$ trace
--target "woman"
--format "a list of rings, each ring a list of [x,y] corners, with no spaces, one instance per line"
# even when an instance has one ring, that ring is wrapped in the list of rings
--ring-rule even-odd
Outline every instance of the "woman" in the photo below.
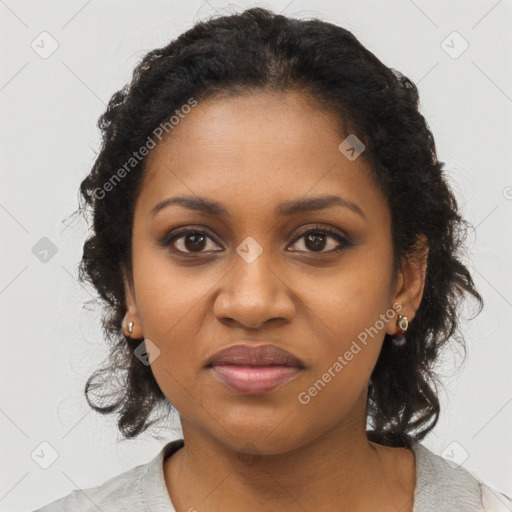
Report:
[[[135,69],[132,83],[114,95],[99,122],[104,142],[92,170],[80,187],[86,206],[93,211],[94,233],[85,243],[80,275],[95,286],[106,305],[105,330],[113,345],[109,364],[89,378],[85,389],[90,405],[100,413],[118,413],[118,425],[125,438],[135,438],[158,420],[152,417],[159,407],[179,413],[184,439],[169,442],[152,461],[132,469],[93,489],[79,490],[39,510],[269,511],[366,511],[397,512],[511,510],[510,499],[426,449],[419,441],[435,427],[440,411],[433,368],[442,347],[456,338],[460,302],[465,293],[484,303],[459,255],[465,225],[436,154],[434,139],[418,107],[418,90],[408,78],[385,66],[347,30],[318,20],[296,20],[255,8],[198,24],[165,47],[151,51]],[[108,404],[94,402],[93,396],[110,399]]]

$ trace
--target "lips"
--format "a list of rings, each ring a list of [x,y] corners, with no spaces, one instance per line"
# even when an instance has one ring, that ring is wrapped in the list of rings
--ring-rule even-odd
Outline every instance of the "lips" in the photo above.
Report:
[[[238,344],[222,350],[212,356],[206,366],[223,365],[240,365],[263,366],[273,366],[277,365],[304,368],[303,362],[291,353],[279,347],[269,344],[257,346],[244,344]]]
[[[242,394],[258,394],[270,392],[296,377],[304,367],[303,362],[291,353],[274,345],[265,345],[259,346],[238,344],[225,349],[217,353],[211,358],[206,366],[213,375],[232,390]]]

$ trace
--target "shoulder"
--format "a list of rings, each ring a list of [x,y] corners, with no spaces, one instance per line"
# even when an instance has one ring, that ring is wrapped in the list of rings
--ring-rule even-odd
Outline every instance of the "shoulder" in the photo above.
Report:
[[[416,462],[416,480],[414,512],[423,512],[434,510],[438,512],[460,510],[471,512],[512,512],[512,501],[509,497],[484,483],[466,469],[437,455],[415,440],[411,438],[411,447],[415,454]]]
[[[78,489],[63,497],[39,509],[34,512],[61,512],[76,511],[85,512],[102,510],[102,512],[119,511],[130,511],[129,504],[142,504],[140,488],[140,481],[146,470],[147,464],[133,468],[110,479],[98,486],[85,489]],[[135,506],[131,510],[136,510]]]
[[[163,459],[183,446],[183,440],[176,440],[168,443],[159,451],[153,459],[146,463],[139,465],[111,478],[98,486],[85,489],[76,489],[69,494],[48,504],[33,512],[99,512],[132,512],[146,510],[164,510],[169,511],[174,510],[166,489],[163,473]]]
[[[508,496],[495,489],[480,482],[481,494],[483,508],[484,512],[512,512],[512,499]]]

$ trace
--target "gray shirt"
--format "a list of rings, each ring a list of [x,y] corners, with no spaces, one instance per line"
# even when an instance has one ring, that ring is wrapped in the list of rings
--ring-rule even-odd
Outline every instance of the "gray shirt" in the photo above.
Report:
[[[135,467],[110,479],[97,487],[74,491],[34,512],[115,512],[175,512],[164,480],[163,461],[183,446],[185,442],[181,439],[167,443],[150,462]],[[507,496],[484,484],[465,469],[448,462],[411,438],[411,447],[415,453],[416,475],[416,483],[413,512],[512,512],[512,500]],[[200,509],[200,504],[191,503],[189,510]]]

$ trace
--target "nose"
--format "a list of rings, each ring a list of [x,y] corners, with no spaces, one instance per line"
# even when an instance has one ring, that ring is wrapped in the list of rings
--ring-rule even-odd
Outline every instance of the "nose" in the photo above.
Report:
[[[291,321],[295,314],[295,305],[292,299],[292,292],[289,286],[279,274],[278,265],[271,265],[265,256],[265,250],[257,259],[249,263],[239,256],[235,254],[232,268],[221,281],[221,287],[214,304],[214,316],[223,323],[232,325],[237,324],[246,328],[255,329],[261,328],[264,324],[271,321],[286,323]]]

